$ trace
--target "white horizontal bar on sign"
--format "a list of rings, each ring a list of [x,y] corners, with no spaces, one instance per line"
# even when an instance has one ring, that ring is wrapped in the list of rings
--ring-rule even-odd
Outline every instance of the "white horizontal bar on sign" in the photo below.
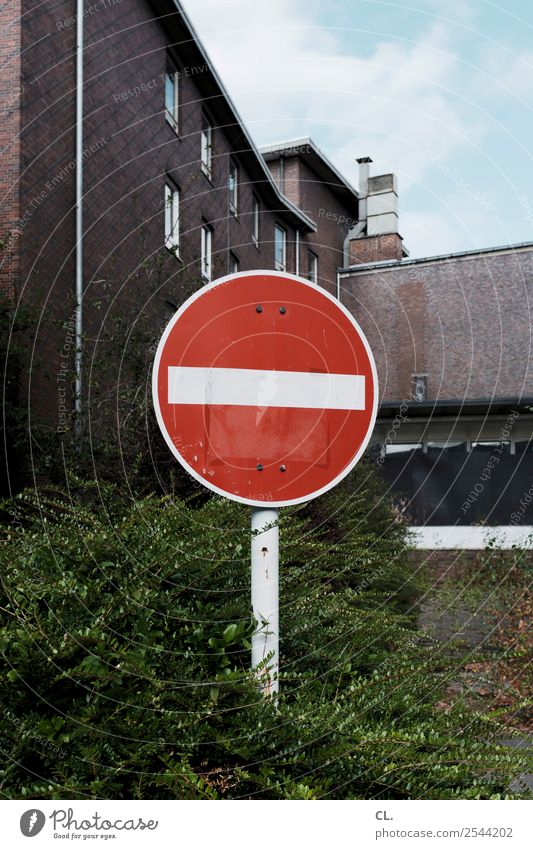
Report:
[[[169,366],[168,371],[168,404],[216,405],[233,405],[263,407],[356,410],[365,410],[365,376],[359,375],[244,369]]]

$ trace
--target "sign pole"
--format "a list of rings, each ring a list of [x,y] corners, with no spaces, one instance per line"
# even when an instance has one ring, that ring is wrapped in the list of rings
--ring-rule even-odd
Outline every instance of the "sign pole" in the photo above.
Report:
[[[253,615],[258,624],[251,640],[252,646],[252,668],[256,668],[268,655],[273,654],[265,668],[258,673],[264,697],[275,696],[279,690],[279,509],[271,508],[253,508],[251,519],[252,540],[251,545],[251,598]]]

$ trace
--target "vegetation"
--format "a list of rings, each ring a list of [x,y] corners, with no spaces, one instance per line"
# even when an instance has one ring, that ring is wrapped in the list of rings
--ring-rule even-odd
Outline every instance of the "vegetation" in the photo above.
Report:
[[[449,641],[458,632],[461,636],[450,649],[455,655],[456,677],[444,693],[442,705],[446,710],[450,702],[461,700],[465,707],[499,719],[507,728],[519,730],[526,739],[533,732],[533,671],[531,660],[533,649],[533,633],[531,627],[533,608],[532,579],[533,559],[531,550],[519,549],[501,550],[490,545],[483,551],[455,557],[437,581],[433,572],[432,603],[435,613],[433,621]]]
[[[5,544],[0,555],[0,793],[5,798],[282,798],[496,798],[510,795],[510,782],[527,768],[525,751],[493,744],[513,732],[501,727],[499,714],[446,696],[456,660],[418,632],[419,600],[429,586],[411,558],[402,523],[384,496],[372,466],[362,463],[341,487],[307,506],[282,511],[281,592],[281,695],[277,701],[263,699],[249,667],[251,635],[255,627],[249,607],[249,510],[194,488],[161,441],[151,410],[147,381],[159,326],[178,305],[161,293],[167,267],[157,259],[140,267],[133,281],[154,309],[132,317],[108,308],[113,281],[104,281],[101,300],[102,324],[97,344],[84,340],[84,361],[90,364],[79,425],[84,439],[72,440],[72,420],[64,430],[31,421],[17,397],[37,323],[37,316],[0,310],[3,361],[9,360],[4,438],[8,463],[1,483],[4,494],[18,491],[25,479],[37,485],[2,504]],[[191,290],[175,281],[182,300]],[[59,345],[65,337],[65,326],[57,326]],[[93,307],[99,308],[98,292],[93,291]],[[54,387],[57,375],[45,375]]]
[[[438,708],[448,678],[445,660],[436,663],[432,645],[420,639],[416,626],[417,600],[423,588],[404,541],[404,528],[395,522],[372,471],[362,465],[346,484],[308,507],[282,511],[281,588],[282,675],[279,701],[263,700],[249,668],[249,640],[254,626],[249,609],[249,510],[215,497],[200,502],[171,496],[127,500],[115,487],[90,485],[71,479],[69,490],[22,494],[5,505],[7,541],[2,554],[0,745],[4,754],[0,790],[5,798],[384,798],[496,798],[506,795],[512,778],[525,770],[524,754],[489,742],[499,736],[497,721],[455,705]]]

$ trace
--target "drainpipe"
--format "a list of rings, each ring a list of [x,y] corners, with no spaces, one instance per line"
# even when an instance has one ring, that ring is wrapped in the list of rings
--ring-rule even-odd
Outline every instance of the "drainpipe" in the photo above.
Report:
[[[75,145],[76,149],[75,218],[76,245],[75,250],[75,297],[76,301],[75,314],[75,431],[79,436],[81,425],[82,395],[82,345],[83,323],[82,305],[83,291],[83,134],[83,78],[84,0],[77,0],[76,25],[76,128]]]
[[[359,166],[359,221],[354,227],[350,228],[345,238],[343,245],[343,263],[344,267],[350,266],[349,253],[349,244],[352,239],[359,238],[367,227],[367,204],[368,192],[369,166],[372,161],[371,157],[363,157],[356,160]]]
[[[297,228],[296,232],[296,236],[295,249],[296,253],[295,268],[295,273],[298,277],[300,273],[300,232]]]

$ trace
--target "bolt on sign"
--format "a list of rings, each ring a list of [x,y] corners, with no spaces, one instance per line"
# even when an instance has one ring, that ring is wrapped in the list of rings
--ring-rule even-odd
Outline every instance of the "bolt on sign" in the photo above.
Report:
[[[159,426],[170,449],[182,466],[197,480],[216,493],[256,508],[251,521],[254,531],[267,537],[273,528],[262,529],[260,512],[275,508],[302,503],[323,494],[342,480],[360,459],[372,433],[377,411],[377,380],[375,364],[368,342],[352,315],[337,300],[315,284],[288,274],[270,271],[251,271],[224,277],[202,288],[185,302],[170,321],[159,344],[153,370],[153,400]],[[274,574],[276,598],[267,621],[264,610],[258,611],[272,627],[272,616],[277,617],[277,538],[272,537],[275,553],[266,545],[251,548],[276,559],[266,571],[270,582]]]
[[[348,311],[322,289],[291,275],[267,271],[240,273],[214,282],[194,294],[178,311],[167,327],[158,349],[153,374],[154,404],[159,424],[170,450],[193,477],[220,495],[254,506],[285,506],[310,500],[334,486],[354,467],[369,440],[376,416],[377,384],[374,361],[364,335]]]

